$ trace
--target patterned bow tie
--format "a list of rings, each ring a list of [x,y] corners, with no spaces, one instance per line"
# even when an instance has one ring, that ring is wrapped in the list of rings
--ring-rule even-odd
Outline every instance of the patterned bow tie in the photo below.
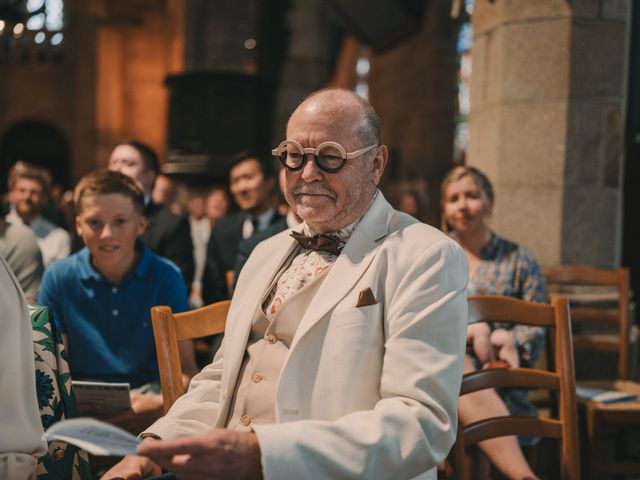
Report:
[[[310,236],[307,236],[300,232],[293,231],[290,235],[293,238],[299,243],[301,247],[308,250],[322,251],[338,256],[343,247],[343,243],[332,236],[323,234]]]

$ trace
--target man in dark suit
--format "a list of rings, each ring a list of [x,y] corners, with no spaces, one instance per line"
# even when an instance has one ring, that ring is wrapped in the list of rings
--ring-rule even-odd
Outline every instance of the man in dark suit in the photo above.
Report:
[[[234,270],[240,242],[276,224],[282,224],[281,230],[286,229],[286,223],[276,208],[277,203],[275,167],[271,158],[259,154],[243,152],[232,161],[229,170],[230,191],[241,211],[217,221],[208,242],[207,259],[202,284],[202,296],[205,304],[230,298],[226,278],[227,272]]]
[[[108,168],[122,173],[134,179],[141,187],[145,196],[145,209],[144,213],[148,220],[148,226],[142,238],[146,244],[153,252],[174,262],[181,271],[188,290],[190,288],[194,273],[193,245],[190,233],[190,226],[187,217],[175,215],[166,207],[154,204],[151,199],[151,194],[155,180],[159,173],[159,163],[157,155],[152,148],[145,144],[136,140],[129,140],[118,143],[110,155]]]

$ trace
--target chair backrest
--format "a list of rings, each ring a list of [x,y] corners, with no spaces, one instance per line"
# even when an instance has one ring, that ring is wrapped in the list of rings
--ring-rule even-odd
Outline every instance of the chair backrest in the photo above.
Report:
[[[555,328],[555,366],[552,372],[530,368],[489,368],[464,374],[460,396],[488,388],[517,388],[540,389],[556,392],[558,417],[551,418],[507,416],[486,419],[464,426],[459,423],[457,439],[448,459],[456,479],[466,479],[465,460],[465,448],[487,439],[509,435],[550,437],[559,439],[562,445],[560,457],[560,479],[579,480],[578,429],[570,316],[567,300],[560,297],[554,298],[551,305],[528,302],[508,297],[489,295],[469,297],[469,322],[497,322]]]
[[[230,304],[230,300],[226,300],[208,305],[191,311],[175,314],[166,306],[156,306],[151,308],[151,312],[160,376],[161,388],[163,396],[165,413],[172,406],[176,399],[180,397],[185,391],[182,378],[182,368],[179,354],[178,341],[203,337],[223,333]]]
[[[617,294],[614,300],[618,308],[610,309],[577,305],[571,307],[571,317],[577,330],[578,322],[606,324],[613,330],[613,334],[593,334],[578,332],[574,335],[574,350],[592,350],[613,352],[618,354],[618,378],[628,380],[630,372],[629,317],[629,271],[625,267],[617,270],[603,270],[588,266],[576,265],[561,265],[549,268],[545,272],[545,276],[550,287],[571,285],[610,286],[617,288]]]

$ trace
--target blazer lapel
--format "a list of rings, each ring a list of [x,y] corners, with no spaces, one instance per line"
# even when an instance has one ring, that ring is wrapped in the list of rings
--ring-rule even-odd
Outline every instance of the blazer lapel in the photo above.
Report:
[[[383,238],[388,235],[390,217],[393,211],[391,207],[385,199],[379,190],[378,195],[368,211],[354,231],[348,242],[330,270],[303,317],[292,342],[291,351],[302,337],[316,323],[322,318],[339,302],[346,296],[364,273],[375,256]]]

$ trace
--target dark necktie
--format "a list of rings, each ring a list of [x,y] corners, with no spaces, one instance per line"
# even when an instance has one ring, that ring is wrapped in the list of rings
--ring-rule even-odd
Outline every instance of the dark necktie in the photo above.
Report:
[[[339,240],[332,236],[323,234],[310,236],[307,236],[300,232],[293,231],[290,235],[299,243],[301,247],[308,250],[322,251],[338,256],[343,246]]]

